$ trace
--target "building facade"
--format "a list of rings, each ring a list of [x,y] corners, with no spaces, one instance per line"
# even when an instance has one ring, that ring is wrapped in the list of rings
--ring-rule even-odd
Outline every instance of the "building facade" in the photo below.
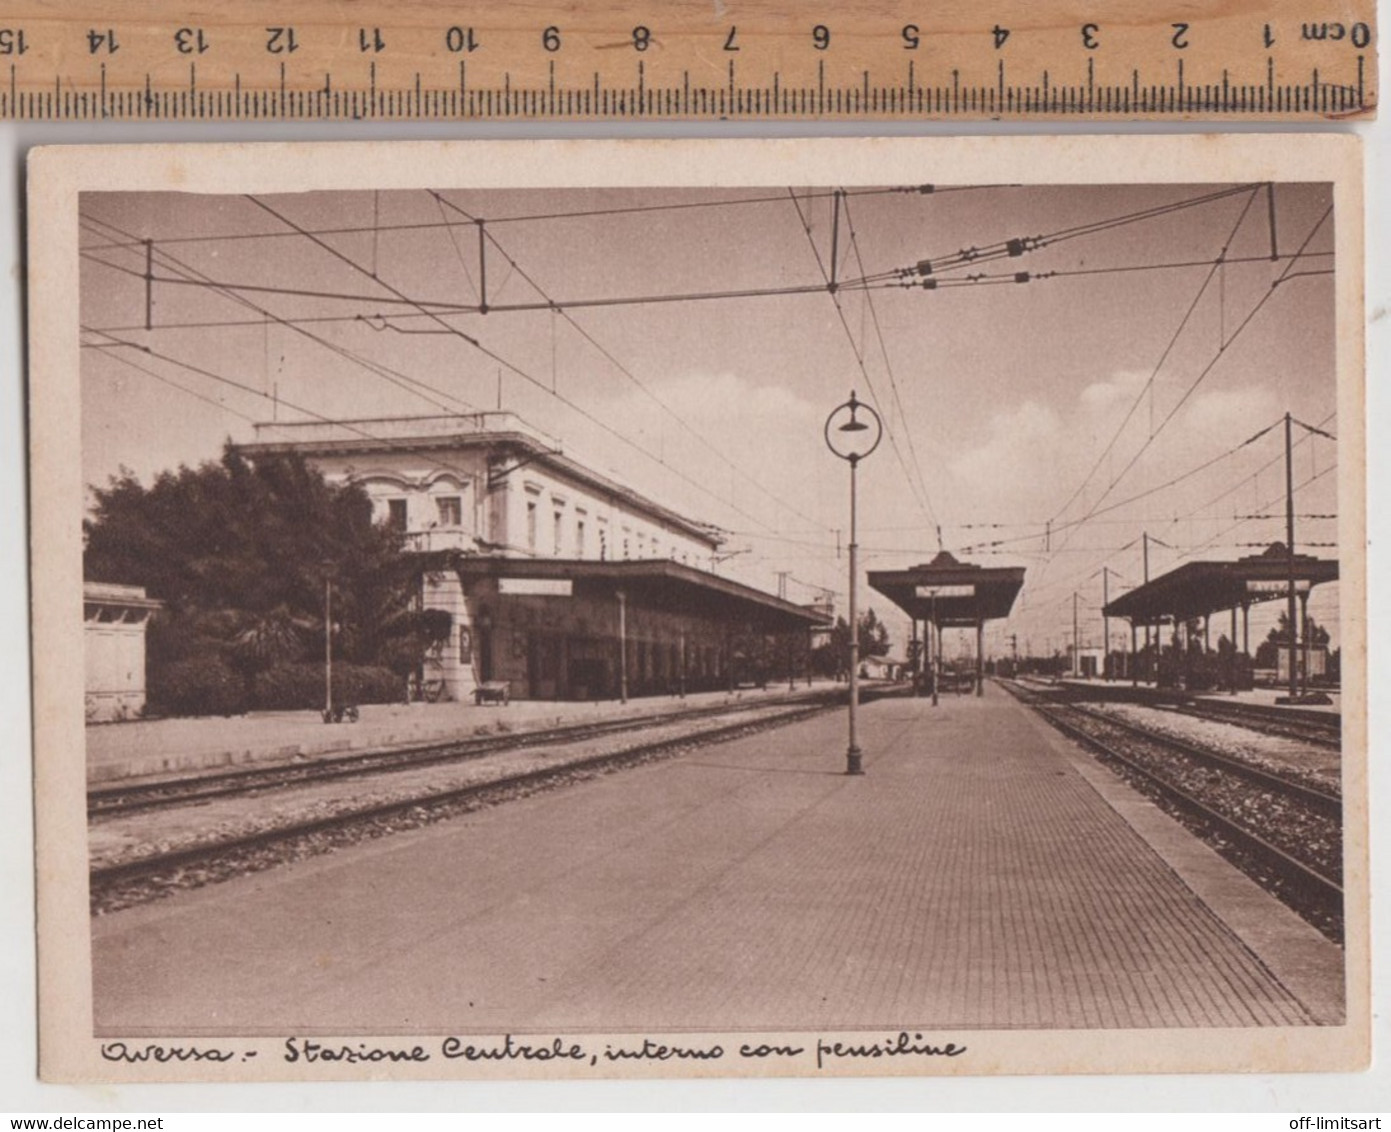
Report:
[[[517,698],[590,699],[713,687],[750,674],[750,636],[806,633],[821,615],[714,575],[707,568],[724,540],[716,528],[691,520],[566,457],[558,443],[507,412],[456,416],[261,425],[246,455],[297,452],[332,480],[359,484],[372,501],[375,519],[401,529],[409,549],[421,556],[423,607],[447,611],[452,619],[451,638],[428,659],[422,690],[431,698],[465,699],[480,685],[505,684]]]
[[[83,586],[84,615],[85,714],[87,722],[105,722],[135,718],[143,713],[146,700],[146,634],[149,618],[162,604],[148,598],[143,587],[88,582]]]

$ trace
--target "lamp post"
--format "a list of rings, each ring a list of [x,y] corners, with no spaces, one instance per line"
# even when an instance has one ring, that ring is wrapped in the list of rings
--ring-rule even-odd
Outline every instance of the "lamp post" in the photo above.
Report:
[[[850,635],[849,715],[848,720],[847,775],[863,775],[860,749],[857,744],[856,725],[858,702],[858,662],[859,658],[857,593],[857,469],[859,461],[872,453],[882,438],[882,420],[872,407],[858,401],[853,389],[849,400],[836,407],[828,416],[824,429],[825,442],[834,455],[848,462],[850,469],[849,609]]]

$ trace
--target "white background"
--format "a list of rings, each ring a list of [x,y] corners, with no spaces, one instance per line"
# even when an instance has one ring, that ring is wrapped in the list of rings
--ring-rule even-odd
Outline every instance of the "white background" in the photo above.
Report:
[[[1273,1114],[1268,1121],[1242,1122],[1243,1127],[1289,1128],[1276,1114],[1321,1113],[1328,1115],[1391,1110],[1385,969],[1373,966],[1375,1066],[1368,1074],[1289,1076],[821,1081],[527,1084],[465,1084],[75,1087],[41,1085],[37,1080],[28,611],[24,339],[24,156],[37,144],[220,141],[434,139],[479,137],[788,136],[1067,133],[1099,132],[1078,127],[952,126],[879,127],[725,125],[600,127],[467,127],[437,123],[378,125],[0,125],[4,173],[0,180],[0,287],[0,1011],[0,1113],[165,1113],[215,1111],[681,1111],[748,1109],[808,1111],[1259,1111]],[[1388,738],[1382,627],[1391,608],[1391,593],[1377,584],[1386,574],[1381,545],[1391,534],[1386,484],[1391,465],[1384,440],[1391,413],[1383,383],[1391,355],[1391,230],[1391,126],[1383,122],[1339,129],[1363,136],[1366,147],[1368,375],[1368,547],[1373,871],[1373,958],[1386,958],[1391,915],[1376,894],[1389,855],[1386,818],[1391,812],[1382,752]],[[1106,133],[1204,132],[1192,127],[1111,127]],[[173,1119],[165,1128],[199,1127],[198,1122]]]

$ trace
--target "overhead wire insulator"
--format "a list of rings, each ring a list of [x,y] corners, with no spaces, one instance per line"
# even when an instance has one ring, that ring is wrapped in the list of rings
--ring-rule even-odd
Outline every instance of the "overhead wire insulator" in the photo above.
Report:
[[[925,290],[935,290],[938,286],[938,281],[934,279],[923,279],[920,286]]]
[[[1006,241],[1006,249],[1008,257],[1020,257],[1028,250],[1027,245],[1025,240],[1021,238],[1013,238]]]
[[[1016,272],[1013,277],[1013,281],[1018,284],[1030,282],[1031,276],[1029,272],[1026,271],[1022,272]]]
[[[927,276],[933,274],[933,262],[925,259],[917,262],[914,269],[919,275]]]

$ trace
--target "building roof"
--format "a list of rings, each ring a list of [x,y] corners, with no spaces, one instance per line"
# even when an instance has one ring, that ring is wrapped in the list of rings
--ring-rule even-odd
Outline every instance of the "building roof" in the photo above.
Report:
[[[1116,598],[1103,608],[1104,615],[1142,622],[1174,618],[1184,620],[1253,603],[1286,598],[1290,573],[1290,557],[1283,543],[1277,542],[1258,554],[1231,561],[1199,561],[1187,563]],[[1298,588],[1307,589],[1322,582],[1338,580],[1339,562],[1296,553],[1294,557],[1294,577]]]
[[[83,604],[114,612],[152,612],[163,608],[163,602],[148,597],[144,587],[111,583],[83,581]]]
[[[1023,584],[1025,571],[1023,567],[987,567],[958,561],[950,552],[943,550],[930,562],[899,571],[870,571],[868,577],[870,586],[890,599],[912,618],[935,621],[940,626],[975,626],[978,622],[1007,617]]]
[[[753,628],[768,631],[804,630],[826,624],[824,612],[801,606],[737,582],[666,559],[607,561],[472,556],[455,554],[450,564],[465,582],[486,579],[542,583],[569,582],[573,592],[595,594],[623,592],[637,598],[655,599],[658,604],[684,612],[730,616],[747,620]]]
[[[538,466],[671,527],[716,549],[726,541],[722,532],[714,525],[691,519],[563,455],[559,441],[535,429],[511,412],[484,412],[472,414],[378,418],[350,420],[256,423],[257,441],[237,447],[248,456],[296,452],[308,458],[328,455],[341,456],[454,449],[488,449],[503,461],[514,460],[514,467],[490,470],[490,486],[521,466]],[[273,434],[286,438],[275,440],[261,438]]]

